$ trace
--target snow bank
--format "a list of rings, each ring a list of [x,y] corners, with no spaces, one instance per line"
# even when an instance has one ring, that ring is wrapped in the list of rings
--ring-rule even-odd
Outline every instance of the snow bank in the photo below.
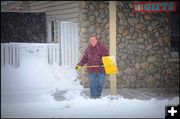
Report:
[[[35,93],[35,94],[39,92],[40,93],[36,95],[43,95],[43,98],[46,93],[50,95],[56,92],[57,91],[62,91],[66,90],[71,91],[76,91],[79,95],[82,88],[78,79],[76,79],[77,75],[76,71],[75,70],[71,68],[66,66],[62,67],[57,64],[53,64],[53,65],[48,64],[47,51],[47,47],[44,46],[46,45],[32,44],[26,45],[26,46],[21,45],[20,54],[21,59],[20,62],[20,67],[16,68],[14,68],[10,65],[6,65],[5,67],[1,67],[1,92],[6,95],[2,98],[6,101],[10,99],[14,99],[14,94],[18,98],[17,102],[20,98],[21,97],[24,98],[29,96],[24,96],[22,97],[22,93],[28,92],[32,94]]]
[[[59,117],[64,118],[75,117],[79,118],[82,117],[99,117],[104,118],[108,117],[111,118],[115,117],[126,118],[164,118],[165,114],[165,105],[175,105],[179,104],[179,97],[175,97],[170,100],[159,100],[153,99],[149,100],[129,99],[125,99],[122,97],[118,96],[113,99],[108,95],[99,99],[89,99],[91,98],[81,96],[80,94],[83,89],[80,84],[79,80],[75,80],[77,75],[75,70],[68,67],[61,67],[57,64],[49,65],[47,61],[47,49],[40,45],[30,45],[30,47],[22,47],[21,52],[21,66],[17,68],[13,68],[12,66],[6,66],[1,68],[1,116],[4,117],[43,117],[48,118]],[[68,92],[64,95],[66,99],[62,101],[55,101],[51,95],[56,91],[64,91]]]

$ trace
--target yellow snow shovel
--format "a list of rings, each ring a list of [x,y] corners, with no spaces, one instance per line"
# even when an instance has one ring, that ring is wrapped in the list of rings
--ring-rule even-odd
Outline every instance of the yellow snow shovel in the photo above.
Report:
[[[101,66],[105,68],[106,75],[107,74],[113,74],[118,73],[118,70],[116,65],[116,61],[114,56],[104,56],[103,58],[102,56],[103,66]],[[97,67],[101,67],[99,66],[83,66],[83,68],[88,68]]]
[[[105,70],[106,74],[113,74],[118,73],[118,70],[116,65],[116,61],[114,56],[104,56],[103,58],[102,56],[103,63]]]

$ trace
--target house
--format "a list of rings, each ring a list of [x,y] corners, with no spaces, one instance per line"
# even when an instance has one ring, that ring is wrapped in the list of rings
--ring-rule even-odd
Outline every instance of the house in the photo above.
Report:
[[[119,69],[119,73],[117,75],[117,88],[179,88],[179,26],[179,2],[177,2],[177,12],[134,12],[134,1],[117,1],[115,5],[116,5],[116,57],[117,65]],[[109,41],[110,37],[109,32],[110,25],[109,16],[109,1],[29,1],[28,11],[45,12],[46,16],[47,34],[47,41],[61,44],[63,30],[64,26],[62,28],[63,23],[69,22],[69,21],[76,25],[78,33],[77,31],[74,35],[78,35],[77,40],[73,42],[79,43],[75,47],[79,51],[77,54],[79,58],[83,53],[88,44],[89,35],[96,34],[98,39],[105,43],[109,49]],[[85,80],[84,86],[87,86],[86,72],[84,71],[83,76],[81,72],[80,78]],[[107,76],[106,87],[109,87],[109,81]],[[65,43],[72,42],[69,41]],[[70,28],[71,26],[67,27]]]

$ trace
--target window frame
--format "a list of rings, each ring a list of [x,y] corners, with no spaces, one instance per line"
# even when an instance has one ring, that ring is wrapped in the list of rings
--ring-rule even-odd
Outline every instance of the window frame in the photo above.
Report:
[[[54,18],[47,18],[47,42],[54,43],[55,41],[55,22],[56,22]],[[52,30],[53,27],[53,32]],[[53,25],[53,26],[52,27],[52,25]]]

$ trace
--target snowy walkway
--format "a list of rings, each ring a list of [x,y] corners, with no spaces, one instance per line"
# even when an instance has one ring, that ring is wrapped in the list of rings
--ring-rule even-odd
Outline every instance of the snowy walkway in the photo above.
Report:
[[[136,99],[145,100],[149,100],[153,98],[158,99],[156,100],[171,99],[174,97],[179,97],[179,89],[173,89],[157,88],[146,88],[132,89],[124,88],[122,89],[118,89],[118,95],[119,95],[124,98],[127,99]],[[53,96],[56,101],[61,101],[65,99],[65,97],[63,97],[63,94],[67,92],[63,91],[60,91],[60,92],[55,93]],[[108,89],[103,89],[102,96],[103,97],[108,96],[106,95],[110,95],[110,90]],[[84,96],[90,97],[89,90],[90,89],[84,89],[84,92],[80,95],[86,95]]]
[[[103,90],[103,96],[99,99],[90,99],[88,96],[88,90],[85,90],[85,93],[81,93],[76,90],[62,91],[52,96],[45,91],[39,91],[41,90],[33,91],[26,91],[10,92],[2,93],[1,96],[2,101],[1,104],[1,117],[14,117],[18,118],[20,117],[31,118],[35,117],[50,118],[86,118],[88,117],[93,118],[97,117],[106,118],[137,118],[165,118],[165,105],[175,105],[179,104],[179,97],[176,91],[164,91],[160,89],[158,94],[156,90],[138,89],[134,90],[128,89],[120,89],[120,96],[112,97],[109,95],[107,90]],[[87,94],[84,97],[83,94]],[[170,94],[169,92],[174,92]],[[9,99],[9,95],[11,95],[10,97]]]

